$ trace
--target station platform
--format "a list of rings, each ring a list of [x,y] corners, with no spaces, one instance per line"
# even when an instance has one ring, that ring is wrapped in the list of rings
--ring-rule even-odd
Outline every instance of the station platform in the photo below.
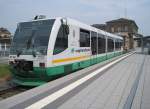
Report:
[[[150,56],[137,53],[130,53],[123,56],[117,57],[111,60],[106,61],[102,63],[89,67],[68,75],[59,79],[52,81],[46,84],[27,91],[9,98],[4,100],[0,101],[0,107],[3,107],[3,109],[150,109],[150,85],[149,87],[150,81]]]

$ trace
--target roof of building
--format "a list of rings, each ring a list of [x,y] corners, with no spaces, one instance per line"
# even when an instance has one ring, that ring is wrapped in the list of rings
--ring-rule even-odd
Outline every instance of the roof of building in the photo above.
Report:
[[[105,23],[109,23],[120,22],[126,22],[124,21],[129,22],[134,23],[134,24],[138,29],[138,27],[135,21],[131,19],[123,18],[118,18],[120,19],[110,20],[112,21],[108,21]]]
[[[150,38],[150,36],[144,36],[144,38]]]
[[[94,24],[91,26],[106,26],[106,24]]]
[[[6,42],[11,40],[11,33],[5,28],[1,27],[0,30],[0,42]]]
[[[4,33],[7,34],[12,34],[5,28],[1,27],[0,30],[0,34]]]
[[[94,25],[90,25],[99,29],[106,30],[106,24],[92,24]]]

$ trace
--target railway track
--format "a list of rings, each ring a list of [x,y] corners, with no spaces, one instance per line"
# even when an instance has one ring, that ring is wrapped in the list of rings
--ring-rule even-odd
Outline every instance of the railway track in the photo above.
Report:
[[[0,100],[2,100],[12,96],[23,92],[28,90],[32,88],[33,87],[26,87],[9,84],[11,85],[6,87],[8,88],[1,89],[0,92]]]

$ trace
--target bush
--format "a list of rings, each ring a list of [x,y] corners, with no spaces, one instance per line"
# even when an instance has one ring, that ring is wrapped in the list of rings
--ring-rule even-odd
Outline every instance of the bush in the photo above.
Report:
[[[9,66],[5,64],[0,64],[0,78],[6,77],[10,76]]]

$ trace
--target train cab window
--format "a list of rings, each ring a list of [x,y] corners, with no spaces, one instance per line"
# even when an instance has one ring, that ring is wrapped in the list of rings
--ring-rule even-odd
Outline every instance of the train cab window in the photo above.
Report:
[[[84,30],[85,29],[80,29],[80,47],[90,47],[90,31]]]
[[[98,54],[105,53],[106,44],[106,40],[104,35],[100,34],[98,34]]]
[[[56,40],[53,54],[55,55],[60,53],[64,51],[64,50],[68,48],[68,37],[67,33],[66,33],[63,25],[62,24],[58,32]]]
[[[114,40],[110,38],[107,39],[108,45],[108,52],[113,52],[114,50]]]

